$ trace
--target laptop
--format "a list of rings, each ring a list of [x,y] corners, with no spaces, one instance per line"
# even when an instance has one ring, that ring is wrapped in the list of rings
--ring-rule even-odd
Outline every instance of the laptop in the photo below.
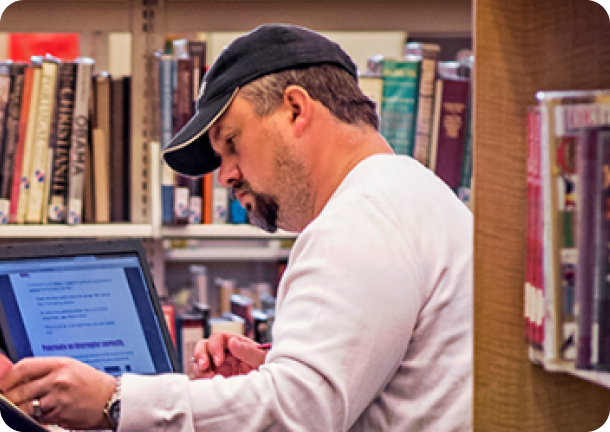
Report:
[[[141,242],[135,239],[121,240],[80,240],[60,242],[38,242],[0,246],[0,346],[14,363],[24,357],[65,356],[74,358],[115,376],[125,373],[154,374],[180,371],[177,353],[170,336]]]

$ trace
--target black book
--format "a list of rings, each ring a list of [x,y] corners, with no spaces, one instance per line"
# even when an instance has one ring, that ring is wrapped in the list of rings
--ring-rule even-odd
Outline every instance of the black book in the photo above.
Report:
[[[64,62],[58,65],[58,90],[56,94],[56,107],[50,141],[50,145],[53,151],[53,158],[50,176],[50,184],[48,204],[48,222],[55,223],[66,222],[66,213],[69,172],[70,152],[75,99],[77,64],[70,62]]]
[[[0,188],[0,199],[10,200],[13,179],[15,151],[19,140],[20,117],[23,91],[24,87],[25,73],[27,65],[23,63],[12,63],[10,67],[11,82],[6,113],[6,123],[4,127],[5,132],[4,147],[4,154],[2,158],[2,162]]]

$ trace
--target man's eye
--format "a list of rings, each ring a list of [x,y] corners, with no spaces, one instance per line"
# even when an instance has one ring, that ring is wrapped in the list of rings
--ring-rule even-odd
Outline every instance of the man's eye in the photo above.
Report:
[[[226,150],[230,153],[235,153],[236,149],[235,143],[233,140],[233,138],[228,138],[226,141]]]

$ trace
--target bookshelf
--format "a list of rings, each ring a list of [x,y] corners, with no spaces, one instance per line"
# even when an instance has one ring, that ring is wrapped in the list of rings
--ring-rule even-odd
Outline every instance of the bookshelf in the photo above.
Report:
[[[528,361],[523,325],[523,286],[525,262],[526,192],[526,107],[534,103],[535,90],[547,89],[610,88],[610,20],[600,4],[584,0],[521,0],[506,2],[495,0],[474,0],[474,48],[477,61],[475,73],[474,155],[475,275],[474,323],[475,327],[474,425],[476,431],[590,431],[598,429],[608,418],[610,411],[610,389],[588,381],[591,377],[577,377],[567,374],[546,372]]]
[[[450,37],[474,37],[474,48],[477,61],[475,76],[474,156],[475,272],[475,387],[473,405],[475,431],[590,431],[601,427],[610,412],[610,390],[574,376],[548,373],[529,362],[523,335],[523,289],[525,253],[526,199],[526,127],[525,108],[534,101],[535,90],[604,87],[610,87],[610,27],[608,16],[598,4],[588,0],[473,0],[397,1],[283,0],[228,1],[212,0],[93,0],[89,1],[21,0],[9,6],[0,19],[0,31],[129,32],[133,34],[133,61],[141,66],[133,72],[142,78],[147,74],[140,57],[165,32],[241,31],[265,22],[291,22],[322,30],[403,30],[411,34]],[[162,270],[165,258],[161,242],[162,238],[255,238],[259,235],[248,227],[198,227],[185,230],[159,227],[148,223],[127,226],[33,227],[0,228],[0,238],[119,236],[143,236],[154,266]],[[145,138],[147,112],[145,79],[141,87],[132,90],[140,103],[133,111],[138,120],[136,143]]]

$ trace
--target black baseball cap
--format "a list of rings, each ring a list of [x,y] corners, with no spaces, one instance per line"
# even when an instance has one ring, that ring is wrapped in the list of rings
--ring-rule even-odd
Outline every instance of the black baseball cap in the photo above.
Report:
[[[205,75],[201,87],[195,114],[185,126],[162,148],[162,158],[174,171],[188,176],[197,177],[212,171],[220,166],[220,159],[212,150],[208,135],[209,128],[228,108],[241,87],[250,82],[265,75],[285,70],[324,64],[331,64],[346,70],[357,80],[357,68],[351,59],[338,44],[311,30],[299,26],[283,24],[268,24],[260,26],[248,33],[236,39],[224,49]]]

